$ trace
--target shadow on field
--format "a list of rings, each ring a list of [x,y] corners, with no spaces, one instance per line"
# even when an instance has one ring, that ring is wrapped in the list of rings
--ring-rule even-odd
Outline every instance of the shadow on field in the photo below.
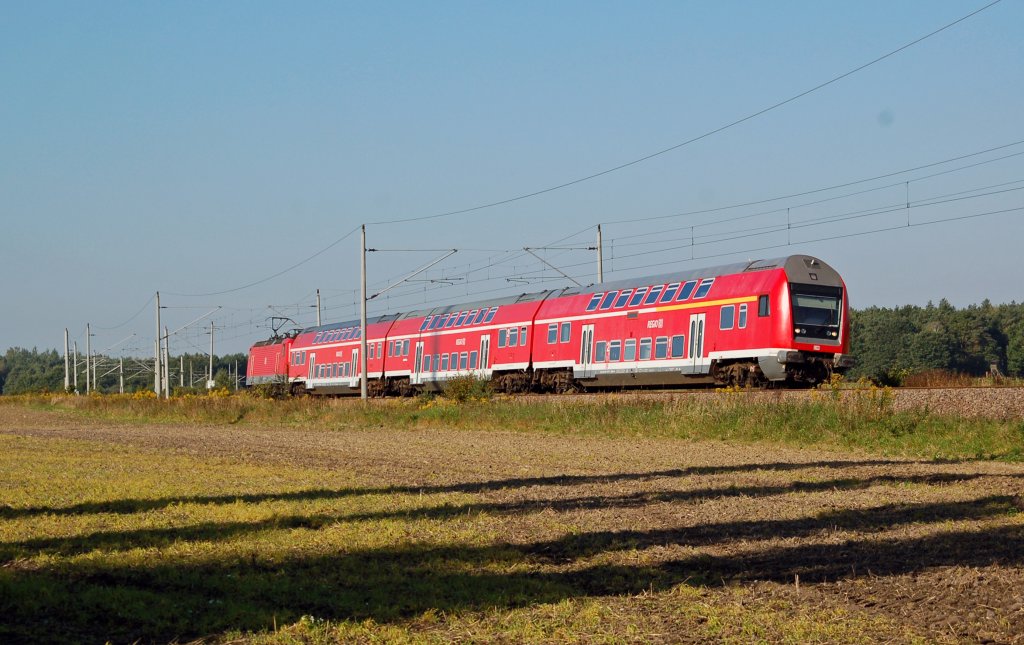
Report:
[[[230,629],[262,630],[309,615],[331,620],[369,619],[385,623],[429,611],[452,612],[468,609],[512,608],[578,597],[660,591],[679,584],[710,585],[752,581],[792,582],[795,575],[807,582],[908,573],[941,566],[1024,565],[1024,525],[953,531],[906,539],[874,538],[870,534],[900,526],[1005,517],[1020,511],[1020,499],[1009,495],[994,495],[967,501],[885,505],[867,509],[841,510],[798,519],[738,521],[644,531],[594,532],[523,544],[460,545],[418,545],[370,549],[312,556],[240,552],[233,558],[137,559],[133,565],[82,558],[60,561],[52,567],[22,567],[16,558],[0,569],[0,642],[85,642],[176,641],[216,635]],[[126,549],[199,539],[225,540],[242,533],[282,526],[278,523],[212,523],[155,533],[145,530],[86,537],[80,545],[57,540],[4,545],[25,550],[53,548],[64,555],[100,548]],[[724,547],[728,555],[701,554],[651,565],[594,564],[586,560],[595,555],[663,545]],[[823,537],[845,530],[866,534],[841,543],[782,546],[764,540]],[[547,500],[545,508],[567,503],[572,508],[634,503],[633,496]],[[781,494],[810,486],[870,485],[871,480],[846,479],[762,488],[761,495]],[[729,494],[758,495],[755,488],[679,491],[678,495]],[[345,521],[352,518],[294,518],[289,521],[302,522]],[[526,503],[505,504],[501,512],[520,512]],[[463,514],[486,503],[452,508]],[[433,512],[447,518],[445,507],[412,512]]]
[[[864,460],[860,461],[833,461],[757,463],[715,466],[699,466],[640,473],[623,473],[588,475],[564,475],[526,478],[516,478],[442,485],[371,487],[358,487],[338,489],[315,489],[286,492],[232,495],[188,496],[148,499],[128,499],[88,502],[65,507],[48,507],[42,506],[18,508],[0,505],[0,519],[10,519],[40,515],[78,515],[103,513],[126,514],[156,510],[179,504],[216,504],[257,503],[269,501],[304,501],[325,500],[368,495],[466,493],[470,494],[507,489],[546,486],[572,486],[683,477],[697,475],[710,475],[760,471],[790,471],[821,468],[840,469],[857,467],[924,464],[955,463],[950,461],[913,461]]]
[[[338,522],[374,521],[400,519],[405,520],[440,520],[483,514],[515,515],[550,510],[561,512],[597,509],[638,508],[657,503],[680,503],[729,497],[770,497],[796,493],[862,489],[881,484],[916,484],[939,485],[986,477],[980,474],[937,473],[905,476],[885,475],[863,478],[849,478],[819,481],[796,481],[790,484],[771,486],[734,486],[691,490],[642,492],[613,496],[600,495],[566,498],[518,500],[514,502],[478,502],[361,513],[332,513],[277,515],[265,520],[245,522],[205,522],[183,527],[152,528],[123,531],[101,531],[79,536],[56,538],[38,538],[20,541],[0,542],[0,562],[42,554],[67,557],[98,551],[110,552],[141,548],[161,548],[182,541],[217,541],[270,530],[293,529],[319,529]],[[848,529],[865,527],[839,526]],[[930,519],[922,516],[918,521]]]

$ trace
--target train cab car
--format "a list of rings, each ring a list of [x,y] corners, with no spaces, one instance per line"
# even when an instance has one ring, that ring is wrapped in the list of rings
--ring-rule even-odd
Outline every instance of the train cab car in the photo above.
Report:
[[[792,257],[722,266],[616,282],[567,291],[545,301],[537,317],[534,344],[535,367],[540,370],[570,371],[574,382],[584,387],[627,387],[705,383],[724,385],[765,385],[769,383],[813,384],[852,364],[848,354],[848,308],[844,285],[838,274],[820,260],[807,256]]]

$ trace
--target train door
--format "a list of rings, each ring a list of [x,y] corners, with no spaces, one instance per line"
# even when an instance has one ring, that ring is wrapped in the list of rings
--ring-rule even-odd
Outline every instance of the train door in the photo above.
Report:
[[[486,334],[481,337],[480,348],[480,359],[479,366],[482,374],[489,374],[489,352],[490,338],[489,334]]]
[[[307,388],[310,387],[309,383],[316,375],[316,359],[315,355],[310,355],[308,366],[307,383]]]
[[[424,342],[420,341],[416,343],[415,354],[414,368],[411,380],[411,384],[418,384],[422,383],[421,372],[423,360]]]
[[[352,386],[359,383],[359,369],[360,371],[359,353],[360,349],[356,348],[352,350],[351,369],[350,373],[353,380],[350,382],[350,386]]]
[[[579,378],[594,378],[593,363],[593,339],[594,325],[582,325],[582,335],[580,348],[579,365],[575,375]]]
[[[688,354],[683,372],[695,374],[703,374],[707,372],[710,362],[704,354],[704,336],[706,313],[691,314],[690,319]]]

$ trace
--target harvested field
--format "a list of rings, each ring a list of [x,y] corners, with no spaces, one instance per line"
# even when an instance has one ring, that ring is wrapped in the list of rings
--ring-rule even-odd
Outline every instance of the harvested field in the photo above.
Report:
[[[126,423],[11,405],[0,407],[0,642],[302,641],[733,642],[1024,642],[1024,466],[990,461],[904,460],[869,454],[661,437],[584,435],[436,427],[340,427],[309,429],[293,425]]]

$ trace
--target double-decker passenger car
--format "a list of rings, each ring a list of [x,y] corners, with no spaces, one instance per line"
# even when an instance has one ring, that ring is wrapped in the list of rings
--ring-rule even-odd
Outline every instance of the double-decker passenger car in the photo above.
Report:
[[[844,283],[836,271],[813,256],[796,256],[666,274],[575,289],[553,290],[457,306],[447,305],[376,318],[368,324],[368,381],[374,394],[439,390],[452,377],[469,374],[491,380],[496,390],[509,392],[562,391],[587,388],[661,386],[706,383],[725,385],[812,385],[853,364],[848,352],[848,300]],[[359,323],[348,322],[302,330],[284,351],[289,357],[286,380],[298,391],[329,394],[359,392]],[[249,371],[257,380],[273,376],[266,373],[273,340],[252,346]],[[264,371],[252,369],[262,358]]]

